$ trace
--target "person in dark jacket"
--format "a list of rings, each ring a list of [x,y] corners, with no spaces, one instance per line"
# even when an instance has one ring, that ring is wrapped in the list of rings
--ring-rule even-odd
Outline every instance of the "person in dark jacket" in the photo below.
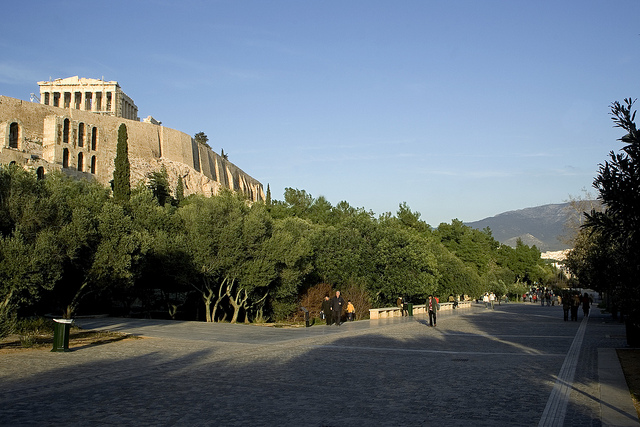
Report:
[[[326,322],[326,325],[331,325],[332,321],[332,317],[331,302],[328,295],[325,295],[325,297],[322,303],[322,310],[324,314]]]
[[[342,311],[343,306],[345,305],[345,301],[340,295],[340,291],[336,291],[336,296],[332,298],[331,303],[331,307],[333,315],[333,320],[336,325],[340,326]]]
[[[582,303],[583,313],[585,317],[589,316],[590,307],[591,303],[591,299],[588,293],[585,292],[582,298]]]
[[[571,315],[571,321],[577,321],[578,319],[578,311],[580,304],[580,298],[579,294],[573,294],[571,298],[571,305],[570,309]]]
[[[426,302],[426,307],[428,311],[429,320],[430,326],[436,327],[437,314],[437,310],[439,310],[439,304],[437,300],[431,295],[429,295],[428,299]]]
[[[571,306],[571,299],[569,294],[565,292],[562,296],[562,303],[564,315],[564,321],[568,321],[569,319],[569,313]]]

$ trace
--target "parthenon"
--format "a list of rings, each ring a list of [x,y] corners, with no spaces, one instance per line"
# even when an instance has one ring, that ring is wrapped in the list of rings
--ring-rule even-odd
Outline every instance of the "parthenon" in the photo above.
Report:
[[[81,78],[77,76],[63,79],[57,79],[50,81],[42,81],[38,82],[40,89],[40,102],[45,105],[51,105],[57,107],[70,108],[134,120],[138,120],[138,108],[130,97],[123,92],[117,81],[107,81],[95,79]]]

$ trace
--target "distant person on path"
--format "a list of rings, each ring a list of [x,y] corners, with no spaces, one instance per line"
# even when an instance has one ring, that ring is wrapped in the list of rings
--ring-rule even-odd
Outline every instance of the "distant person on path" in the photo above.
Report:
[[[489,306],[489,297],[488,293],[485,293],[483,297],[483,301],[485,305],[485,309],[487,309]]]
[[[571,309],[570,307],[571,313],[571,320],[573,321],[577,321],[578,319],[578,311],[580,304],[580,297],[578,294],[574,294],[571,298]]]
[[[448,298],[448,302],[452,303],[453,305],[453,309],[456,309],[458,305],[458,303],[453,295],[454,294],[450,294]]]
[[[326,325],[330,326],[332,322],[332,318],[331,301],[328,295],[325,295],[325,297],[322,303],[322,310],[324,314],[326,322]]]
[[[430,326],[434,327],[436,326],[437,316],[437,310],[439,310],[439,304],[435,298],[434,299],[432,295],[429,295],[426,304],[428,312]]]
[[[496,297],[494,293],[495,292],[491,292],[489,296],[490,306],[491,304],[491,309],[494,309],[494,305]]]
[[[353,321],[355,316],[355,309],[351,301],[352,300],[348,300],[347,305],[347,317],[348,321]]]
[[[336,295],[332,298],[331,302],[331,306],[333,315],[333,320],[336,325],[340,327],[341,319],[342,309],[345,303],[344,299],[340,295],[340,291],[336,291]]]
[[[569,313],[571,306],[571,299],[570,299],[568,294],[566,292],[562,297],[562,304],[564,315],[564,321],[568,321],[569,319]]]
[[[402,317],[403,316],[407,316],[408,314],[408,310],[405,310],[404,307],[405,301],[403,297],[401,295],[397,300],[397,305],[400,309]]]
[[[587,317],[589,316],[590,306],[591,300],[589,295],[585,292],[582,299],[582,305],[584,316]]]

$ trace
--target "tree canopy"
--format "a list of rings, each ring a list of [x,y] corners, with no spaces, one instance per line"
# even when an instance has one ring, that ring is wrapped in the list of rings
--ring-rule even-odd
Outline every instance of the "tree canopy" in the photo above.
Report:
[[[640,288],[637,282],[640,275],[640,134],[634,121],[636,113],[633,109],[634,100],[627,98],[622,103],[614,102],[611,106],[611,114],[614,125],[627,133],[619,139],[623,145],[620,152],[610,151],[608,160],[601,164],[593,185],[598,192],[598,199],[602,204],[602,209],[593,209],[585,215],[586,219],[573,251],[569,255],[568,264],[578,279],[581,286],[588,286],[607,293],[612,299],[612,303],[640,327]]]
[[[321,285],[350,292],[368,306],[391,306],[400,295],[420,304],[430,293],[444,298],[451,293],[476,297],[488,290],[504,293],[514,292],[513,284],[539,281],[548,268],[541,263],[539,250],[520,244],[514,249],[498,244],[487,230],[474,230],[455,220],[434,230],[403,202],[395,215],[388,213],[376,217],[370,212],[343,201],[334,206],[324,197],[314,197],[303,190],[286,188],[283,201],[249,203],[242,195],[225,190],[212,197],[189,195],[178,203],[170,196],[165,169],[149,174],[148,181],[131,189],[127,200],[93,182],[75,180],[55,172],[42,180],[16,166],[0,167],[0,319],[7,323],[19,313],[57,313],[67,317],[98,310],[109,313],[234,322],[284,319],[297,313],[303,294]]]

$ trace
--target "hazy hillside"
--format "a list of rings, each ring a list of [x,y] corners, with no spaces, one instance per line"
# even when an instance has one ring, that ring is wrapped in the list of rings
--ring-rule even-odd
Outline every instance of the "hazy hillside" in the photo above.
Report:
[[[569,203],[562,204],[552,204],[501,213],[493,217],[465,224],[477,229],[482,229],[489,227],[492,231],[494,238],[500,242],[515,247],[517,238],[521,238],[524,244],[537,246],[542,252],[569,249],[568,245],[562,243],[559,239],[565,232],[564,226],[572,210],[568,209]]]

